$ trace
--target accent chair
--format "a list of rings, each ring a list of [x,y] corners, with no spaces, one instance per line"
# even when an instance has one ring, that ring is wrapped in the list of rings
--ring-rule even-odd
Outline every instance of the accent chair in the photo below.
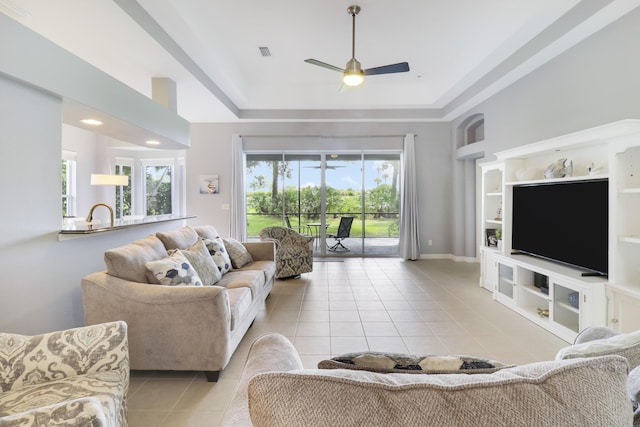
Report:
[[[264,228],[259,234],[261,241],[274,242],[276,245],[276,272],[275,277],[279,279],[284,279],[296,277],[304,273],[313,271],[313,251],[314,237],[310,236],[306,236],[286,227],[273,226]]]

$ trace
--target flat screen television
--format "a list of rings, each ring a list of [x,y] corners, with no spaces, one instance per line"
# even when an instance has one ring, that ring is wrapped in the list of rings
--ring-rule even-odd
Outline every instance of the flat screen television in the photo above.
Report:
[[[512,247],[514,251],[548,259],[583,269],[588,273],[608,275],[608,180],[596,180],[561,182],[514,186],[513,191],[512,220]]]

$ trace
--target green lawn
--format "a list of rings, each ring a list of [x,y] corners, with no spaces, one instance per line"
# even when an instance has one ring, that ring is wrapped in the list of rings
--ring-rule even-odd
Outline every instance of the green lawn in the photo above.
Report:
[[[398,220],[393,218],[371,219],[367,218],[365,226],[366,228],[366,237],[399,237],[398,224]],[[278,216],[262,215],[257,215],[249,213],[247,216],[247,233],[248,237],[257,237],[262,229],[269,226],[279,226],[286,225],[282,223],[282,219]],[[356,216],[352,225],[350,237],[359,237],[363,236],[362,229],[362,221],[361,217]],[[336,233],[340,219],[331,217],[326,221],[329,225],[327,233]],[[308,219],[302,217],[301,226],[301,231],[304,235],[309,233],[306,224],[320,222],[318,219]],[[290,217],[292,227],[298,232],[298,222],[297,218]]]

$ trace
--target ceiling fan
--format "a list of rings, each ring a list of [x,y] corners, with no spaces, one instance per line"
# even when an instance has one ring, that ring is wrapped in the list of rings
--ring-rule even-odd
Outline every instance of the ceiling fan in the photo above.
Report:
[[[347,63],[345,69],[340,68],[314,59],[306,59],[305,62],[343,73],[343,82],[349,86],[357,86],[363,82],[364,76],[405,72],[409,72],[409,66],[407,62],[403,62],[399,63],[376,67],[362,70],[360,62],[355,59],[355,21],[356,15],[360,12],[361,8],[355,4],[347,8],[347,12],[352,16],[352,57]]]

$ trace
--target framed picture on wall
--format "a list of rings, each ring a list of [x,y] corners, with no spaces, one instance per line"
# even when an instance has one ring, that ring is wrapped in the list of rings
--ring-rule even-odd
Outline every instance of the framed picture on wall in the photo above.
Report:
[[[219,175],[200,175],[200,182],[199,186],[200,190],[199,189],[200,194],[219,194]]]
[[[486,234],[486,246],[491,247],[497,247],[498,245],[498,240],[496,234],[496,229],[487,229],[485,230]]]

